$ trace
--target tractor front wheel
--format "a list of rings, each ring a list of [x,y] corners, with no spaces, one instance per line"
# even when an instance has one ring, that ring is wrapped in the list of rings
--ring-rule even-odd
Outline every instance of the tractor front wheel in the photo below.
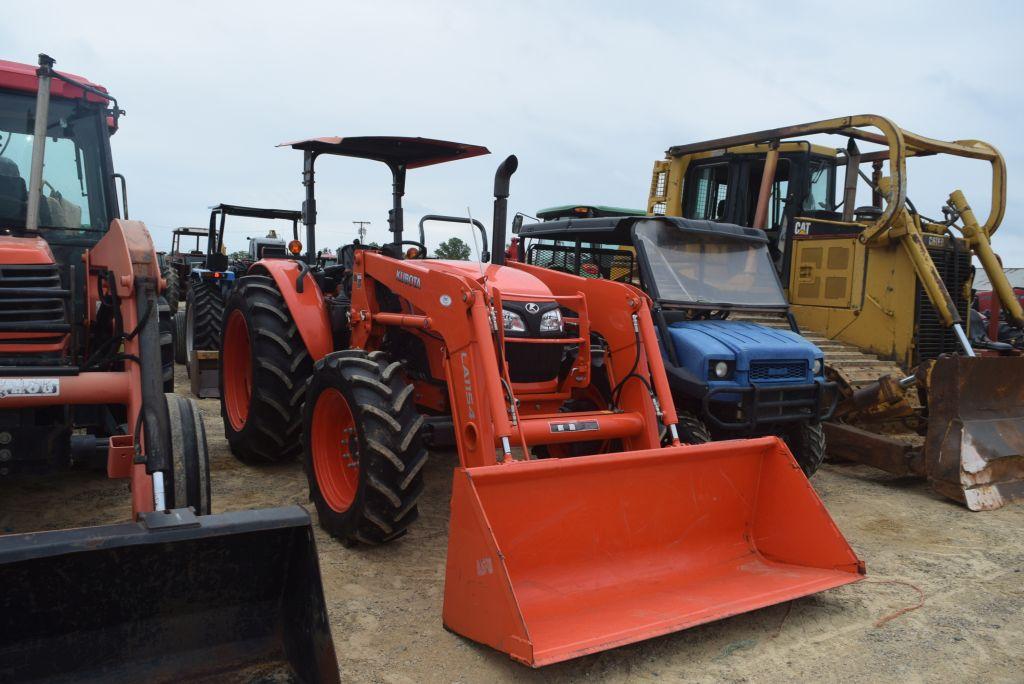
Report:
[[[168,393],[174,391],[174,357],[176,345],[176,332],[171,310],[167,301],[161,296],[158,301],[159,328],[163,391]]]
[[[224,311],[224,302],[217,285],[201,279],[191,283],[186,300],[186,359],[190,356],[192,350],[215,350],[219,348],[222,334],[222,319]]]
[[[400,362],[390,362],[383,352],[368,353],[362,350],[346,350],[329,355],[317,363],[307,393],[304,414],[304,461],[311,494],[322,528],[346,544],[381,544],[402,536],[418,515],[417,502],[423,490],[422,469],[428,457],[421,436],[424,420],[415,408],[413,385],[404,381]]]
[[[712,441],[712,437],[705,423],[698,417],[690,412],[680,411],[678,414],[678,420],[677,429],[679,433],[680,442],[684,444],[701,444]]]
[[[271,277],[255,275],[240,278],[227,299],[224,318],[225,329],[220,349],[220,395],[225,434],[232,452],[239,460],[249,463],[270,463],[293,459],[301,453],[302,404],[307,382],[312,372],[312,361],[286,303]]]
[[[210,473],[205,428],[198,407],[193,400],[173,394],[166,394],[171,436],[171,450],[172,458],[171,469],[164,479],[167,509],[192,507],[197,515],[207,515],[211,513],[211,498]]]
[[[166,289],[163,294],[169,306],[172,315],[177,313],[181,297],[181,291],[178,272],[172,264],[167,263],[161,268],[162,276],[166,282]]]
[[[173,320],[175,333],[174,344],[174,361],[179,364],[183,365],[187,364],[188,359],[186,339],[187,335],[186,316],[185,311],[179,311],[174,314]]]

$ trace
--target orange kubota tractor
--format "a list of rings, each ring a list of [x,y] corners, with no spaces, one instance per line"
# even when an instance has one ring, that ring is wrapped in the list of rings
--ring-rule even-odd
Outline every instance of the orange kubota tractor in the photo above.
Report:
[[[110,145],[121,111],[106,89],[53,69],[54,60],[40,54],[39,68],[0,60],[0,487],[70,465],[101,464],[108,476],[129,482],[132,523],[0,536],[0,681],[176,681],[253,666],[264,672],[287,672],[300,681],[337,681],[337,667],[329,632],[309,516],[299,507],[211,515],[209,466],[202,417],[193,401],[166,392],[171,333],[159,326],[161,279],[153,243],[144,223],[127,220],[127,205],[118,206]],[[0,489],[0,519],[6,513]]]
[[[402,200],[407,170],[485,154],[483,147],[419,138],[315,138],[289,144],[304,152],[306,259],[263,259],[241,278],[226,304],[221,384],[225,429],[235,454],[246,461],[282,459],[301,450],[321,526],[345,544],[379,544],[402,536],[417,516],[428,439],[437,445],[447,433],[457,446],[459,461],[454,473],[443,619],[448,629],[508,653],[519,662],[540,666],[660,635],[855,581],[865,572],[783,443],[774,438],[682,446],[646,295],[632,286],[503,262],[508,188],[517,158],[506,159],[496,172],[492,264],[426,259],[426,245],[403,240]],[[383,161],[393,173],[392,242],[378,251],[351,244],[341,250],[339,264],[316,270],[314,164],[324,154]]]

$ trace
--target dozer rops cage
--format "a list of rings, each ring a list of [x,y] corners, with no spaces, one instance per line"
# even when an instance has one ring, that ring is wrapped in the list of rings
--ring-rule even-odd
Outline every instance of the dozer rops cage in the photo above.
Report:
[[[652,212],[764,228],[793,311],[801,329],[824,348],[832,376],[844,389],[846,399],[837,410],[837,420],[826,426],[830,452],[899,474],[925,475],[936,490],[977,510],[992,509],[1024,496],[1024,359],[1017,354],[995,355],[991,347],[976,352],[967,335],[974,257],[980,261],[1007,316],[1018,327],[1024,324],[1023,313],[990,242],[1005,215],[1006,168],[996,147],[978,140],[940,141],[912,133],[877,115],[857,115],[674,146],[654,166],[648,209]],[[940,208],[942,218],[930,218],[908,198],[907,159],[942,156],[982,161],[991,168],[991,199],[988,217],[979,221],[961,190],[953,190]],[[845,139],[844,147],[833,148],[804,137],[828,135]],[[858,192],[871,202],[858,207]]]

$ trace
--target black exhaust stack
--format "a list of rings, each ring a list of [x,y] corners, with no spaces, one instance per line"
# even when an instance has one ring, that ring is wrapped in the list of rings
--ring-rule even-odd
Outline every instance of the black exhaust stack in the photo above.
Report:
[[[492,226],[492,241],[491,264],[501,265],[505,263],[506,248],[505,243],[507,223],[507,199],[509,195],[510,179],[518,167],[518,158],[514,155],[510,155],[500,164],[495,174],[494,189],[494,210]]]

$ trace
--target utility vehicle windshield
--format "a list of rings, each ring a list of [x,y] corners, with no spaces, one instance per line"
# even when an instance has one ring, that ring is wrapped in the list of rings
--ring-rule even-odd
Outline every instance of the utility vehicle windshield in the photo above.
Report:
[[[766,243],[731,235],[684,230],[666,221],[639,221],[634,229],[636,243],[648,265],[652,280],[647,289],[657,300],[675,304],[696,305],[705,308],[785,308],[786,302],[769,255]]]
[[[85,102],[53,98],[50,103],[47,141],[45,147],[42,194],[39,223],[40,228],[60,229],[78,234],[90,231],[102,232],[107,230],[110,218],[107,214],[105,196],[107,180],[103,153],[105,117],[103,107]],[[18,229],[25,227],[32,150],[35,103],[35,94],[0,91],[0,228]]]

